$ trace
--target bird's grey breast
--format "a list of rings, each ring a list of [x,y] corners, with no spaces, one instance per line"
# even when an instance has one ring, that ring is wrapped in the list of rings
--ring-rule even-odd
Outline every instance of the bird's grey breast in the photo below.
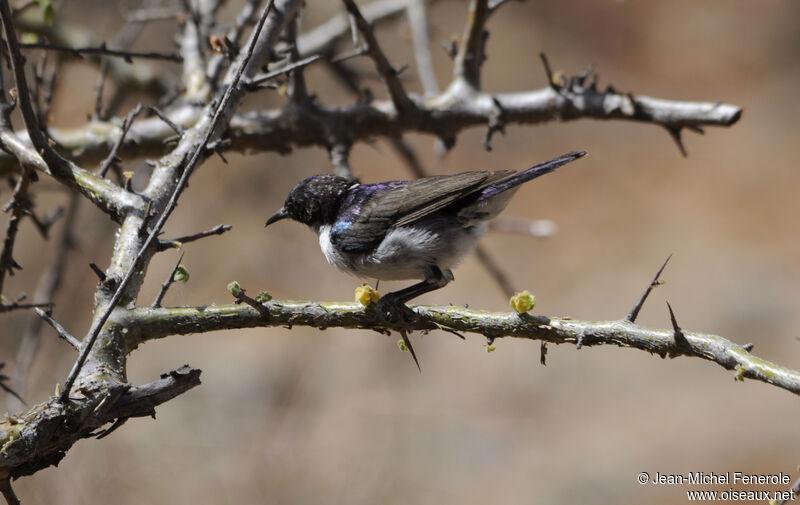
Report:
[[[361,253],[348,253],[337,247],[331,240],[331,226],[322,226],[319,231],[320,247],[328,262],[342,270],[360,277],[387,280],[422,279],[428,277],[433,266],[443,270],[452,268],[467,254],[473,250],[479,237],[486,233],[486,223],[463,227],[454,216],[426,219],[412,225],[390,229],[376,247],[369,251]]]

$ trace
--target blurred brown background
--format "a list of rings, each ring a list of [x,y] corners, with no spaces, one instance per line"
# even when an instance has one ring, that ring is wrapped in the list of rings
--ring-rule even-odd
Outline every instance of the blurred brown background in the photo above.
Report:
[[[666,359],[627,349],[550,347],[546,368],[539,364],[539,344],[502,338],[488,355],[483,338],[471,334],[465,342],[443,332],[413,337],[424,373],[389,338],[369,331],[317,330],[297,327],[235,331],[172,338],[143,345],[129,360],[129,380],[140,384],[187,362],[203,370],[203,385],[158,408],[158,420],[132,420],[104,441],[79,441],[60,465],[19,481],[15,488],[26,504],[253,503],[288,504],[456,503],[684,503],[688,486],[640,486],[636,474],[704,472],[797,473],[799,398],[763,383],[733,381],[734,374],[701,359]],[[483,128],[466,131],[452,151],[439,161],[430,137],[408,136],[430,171],[521,168],[574,148],[590,152],[586,158],[520,190],[505,215],[554,219],[559,233],[546,240],[494,232],[482,242],[519,287],[537,295],[537,314],[609,320],[625,315],[664,258],[674,252],[661,286],[646,305],[638,322],[656,328],[670,325],[664,300],[671,301],[682,327],[754,343],[757,356],[800,369],[798,290],[800,260],[797,84],[800,80],[800,3],[788,1],[553,1],[509,4],[491,19],[483,86],[490,91],[537,89],[546,83],[537,52],[546,51],[554,68],[573,74],[594,62],[602,86],[665,98],[732,103],[744,107],[743,119],[730,129],[709,128],[705,137],[684,133],[690,157],[684,160],[663,128],[635,123],[584,121],[507,128],[506,136],[495,136],[492,153],[482,150]],[[278,298],[350,300],[359,281],[328,267],[310,230],[287,222],[263,231],[262,224],[299,179],[330,169],[323,149],[306,149],[285,157],[270,153],[228,155],[229,166],[214,158],[199,170],[165,231],[175,237],[230,222],[233,232],[185,246],[190,283],[171,289],[166,305],[230,303],[225,284],[234,279],[253,292],[264,288]],[[54,315],[76,335],[88,329],[95,277],[86,266],[91,260],[106,268],[114,232],[113,224],[88,204],[81,207],[80,244]],[[472,257],[454,272],[458,281],[420,301],[508,311],[507,299]],[[96,69],[74,61],[60,76],[52,125],[80,125],[93,106]],[[26,400],[40,402],[64,379],[75,356],[47,329],[31,373]],[[26,221],[15,254],[26,269],[7,282],[7,293],[33,292],[40,271],[50,259],[51,250]],[[381,140],[355,147],[351,164],[364,181],[410,177],[387,144]],[[69,0],[59,9],[58,20],[79,23],[110,39],[122,23],[116,4]],[[411,63],[406,86],[418,92],[406,23],[402,19],[382,25],[378,34],[396,65]],[[430,9],[434,44],[462,31],[467,3],[441,0]],[[307,71],[310,87],[326,103],[349,103],[352,99],[320,65]],[[3,314],[0,361],[13,362],[28,313]],[[180,253],[171,250],[153,261],[140,302],[148,305]],[[149,27],[135,48],[152,50],[171,40],[173,25],[163,22]],[[304,26],[313,27],[341,9],[336,2],[308,2]],[[442,49],[433,48],[440,85],[448,83],[452,65]],[[37,201],[42,210],[54,208],[64,197],[41,184]],[[245,107],[279,105],[282,99],[268,92],[249,100]],[[371,73],[368,59],[356,64]],[[382,96],[379,82],[368,84]],[[160,71],[178,72],[166,63]]]

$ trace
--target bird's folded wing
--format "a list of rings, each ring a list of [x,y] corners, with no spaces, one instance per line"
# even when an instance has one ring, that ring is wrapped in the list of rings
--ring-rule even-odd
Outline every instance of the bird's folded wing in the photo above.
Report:
[[[365,252],[376,246],[390,229],[411,224],[465,198],[475,194],[490,182],[506,176],[511,172],[472,171],[457,174],[431,177],[416,180],[402,186],[378,192],[360,208],[357,219],[347,222],[337,222],[333,227],[331,238],[332,243],[344,251],[354,253]]]

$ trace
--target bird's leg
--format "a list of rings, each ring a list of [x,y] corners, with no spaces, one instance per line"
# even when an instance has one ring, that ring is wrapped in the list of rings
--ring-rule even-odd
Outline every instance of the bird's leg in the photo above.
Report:
[[[442,288],[455,278],[449,269],[443,271],[435,265],[424,281],[394,292],[389,293],[381,297],[378,303],[377,309],[382,318],[393,323],[413,323],[419,316],[411,309],[405,303],[418,296]],[[403,341],[410,352],[419,369],[419,362],[406,331],[400,330]]]
[[[421,282],[394,292],[389,293],[381,297],[379,303],[379,309],[381,308],[380,302],[383,302],[384,306],[395,305],[403,305],[412,299],[432,291],[442,288],[454,279],[452,272],[448,269],[443,271],[439,268],[434,266],[427,277]]]

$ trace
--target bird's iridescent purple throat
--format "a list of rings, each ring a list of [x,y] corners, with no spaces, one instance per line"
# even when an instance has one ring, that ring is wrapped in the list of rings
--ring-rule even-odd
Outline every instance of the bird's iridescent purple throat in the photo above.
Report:
[[[569,152],[522,171],[475,171],[423,178],[410,181],[392,181],[369,184],[360,184],[351,179],[335,175],[317,175],[307,178],[292,189],[283,206],[268,219],[265,226],[287,218],[306,224],[318,234],[321,249],[329,263],[344,271],[361,277],[384,280],[422,279],[419,283],[381,297],[377,308],[382,316],[396,319],[400,315],[407,318],[415,316],[404,304],[417,296],[440,288],[453,280],[452,268],[477,245],[478,239],[485,233],[489,221],[502,211],[521,184],[553,171],[565,164],[584,156],[586,152]],[[404,339],[416,362],[416,357],[404,332]]]

